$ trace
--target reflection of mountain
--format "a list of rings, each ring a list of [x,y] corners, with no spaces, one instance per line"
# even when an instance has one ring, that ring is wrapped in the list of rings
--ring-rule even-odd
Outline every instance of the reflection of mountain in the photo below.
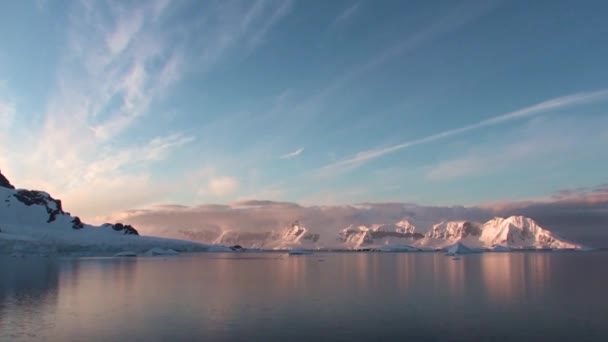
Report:
[[[529,299],[524,297],[527,294],[537,294],[545,288],[547,282],[550,278],[552,256],[545,253],[526,253],[504,254],[496,254],[492,253],[480,258],[481,271],[487,298],[492,302],[499,303],[506,306],[511,305],[517,305],[516,301],[525,302]]]
[[[59,266],[56,260],[37,258],[31,258],[20,259],[0,257],[0,341],[5,334],[11,335],[11,331],[17,333],[23,327],[35,327],[41,331],[53,325],[54,321],[53,315],[43,315],[47,310],[56,306],[58,289],[60,281],[59,276]],[[36,331],[28,331],[28,334],[36,334]]]

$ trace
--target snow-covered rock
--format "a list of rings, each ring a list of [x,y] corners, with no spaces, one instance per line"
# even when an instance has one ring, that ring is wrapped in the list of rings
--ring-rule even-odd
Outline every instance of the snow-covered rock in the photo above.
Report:
[[[221,233],[219,237],[212,241],[213,245],[233,246],[238,245],[250,247],[263,247],[273,240],[274,235],[271,231],[263,232],[251,232],[239,230],[228,230]],[[280,237],[276,236],[276,240]]]
[[[495,218],[483,224],[474,222],[465,221],[443,222],[436,225],[426,234],[424,239],[417,240],[415,247],[442,249],[460,243],[470,248],[477,249],[485,249],[499,251],[505,251],[521,249],[580,249],[581,246],[559,239],[549,231],[538,226],[532,219],[520,216],[514,216],[506,218]]]
[[[404,219],[405,220],[399,221],[394,225],[401,229],[396,230],[396,232],[405,234],[408,233],[412,234],[416,233],[416,229],[414,225],[409,221]]]
[[[15,188],[6,177],[2,174],[1,169],[0,171],[0,187],[11,189],[15,189]]]
[[[521,216],[513,216],[506,218],[495,218],[487,222],[483,225],[480,240],[487,246],[503,245],[512,248],[526,249],[530,248],[537,249],[570,249],[580,247],[574,244],[564,241],[557,238],[550,232],[538,226],[534,220]]]
[[[481,226],[477,223],[472,222],[468,221],[453,221],[451,222],[442,222],[433,226],[432,230],[428,232],[425,236],[426,238],[441,239],[450,240],[467,238],[468,236],[476,237],[481,235]]]
[[[122,252],[142,253],[155,247],[174,250],[182,252],[205,251],[209,249],[209,245],[188,241],[139,236],[137,230],[132,226],[118,223],[95,226],[84,223],[80,218],[64,211],[61,201],[42,191],[14,189],[3,174],[0,178],[0,224],[2,231],[0,235],[0,254],[39,255],[65,254],[74,255],[112,255]]]
[[[373,243],[373,238],[371,234],[370,228],[362,225],[358,226],[351,225],[339,231],[339,241],[343,243],[347,247],[353,249],[359,249],[364,245]]]
[[[282,230],[276,231],[272,230],[257,232],[238,230],[227,230],[222,232],[213,242],[214,245],[232,246],[239,245],[245,248],[249,249],[286,250],[292,248],[299,248],[316,249],[320,248],[320,234],[312,232],[297,220]]]
[[[351,225],[339,231],[338,241],[346,248],[351,249],[360,249],[366,247],[397,246],[408,245],[416,240],[423,238],[423,235],[416,232],[414,227],[408,220],[403,220],[394,224],[375,224],[370,226],[360,225],[359,226]]]

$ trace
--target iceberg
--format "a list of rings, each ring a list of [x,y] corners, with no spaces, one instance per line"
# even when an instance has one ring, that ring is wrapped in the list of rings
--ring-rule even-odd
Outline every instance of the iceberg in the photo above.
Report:
[[[288,255],[305,255],[312,254],[314,253],[310,250],[296,249],[292,249],[288,251]]]
[[[470,248],[463,244],[459,242],[447,248],[446,253],[447,256],[454,256],[458,255],[467,254],[477,253],[477,251]]]
[[[126,251],[124,252],[120,252],[115,254],[114,257],[136,257],[137,255],[137,253],[130,251]]]
[[[144,255],[149,256],[168,256],[179,255],[179,252],[176,251],[172,249],[152,248],[144,253]]]

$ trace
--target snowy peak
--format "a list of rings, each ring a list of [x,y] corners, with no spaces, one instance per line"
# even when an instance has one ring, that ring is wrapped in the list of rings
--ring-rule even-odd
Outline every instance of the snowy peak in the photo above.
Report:
[[[405,220],[399,221],[394,225],[401,229],[400,230],[396,232],[404,233],[408,233],[413,234],[416,232],[416,228],[415,227],[412,223],[407,220],[403,219]]]
[[[394,224],[375,224],[370,227],[363,225],[357,226],[351,225],[341,230],[339,233],[338,241],[346,245],[347,248],[352,248],[357,249],[365,246],[376,245],[384,245],[395,244],[402,245],[407,244],[423,237],[423,235],[415,232],[415,228],[408,220],[403,220]]]
[[[95,227],[85,224],[76,216],[72,216],[63,210],[62,204],[61,200],[54,198],[48,193],[43,191],[22,189],[15,189],[6,178],[0,174],[0,224],[28,227],[45,228],[73,230],[79,230],[85,228],[92,228],[99,229],[108,228],[107,230],[119,232],[126,235],[139,235],[136,229],[129,225],[118,224],[107,224],[100,227]]]
[[[499,249],[559,249],[582,248],[580,246],[558,239],[549,231],[542,228],[531,218],[520,216],[512,216],[507,218],[497,217],[483,224],[467,221],[461,221],[443,222],[435,225],[418,244],[422,246],[440,248],[462,241],[468,247],[492,249],[499,247]]]
[[[530,218],[519,216],[513,216],[506,218],[497,217],[487,222],[483,226],[483,232],[480,239],[488,246],[494,246],[499,245],[522,248],[576,248],[577,246],[571,243],[556,238],[551,232],[540,227],[535,221]]]
[[[222,232],[219,236],[213,240],[209,239],[198,239],[204,241],[212,241],[213,244],[228,246],[244,246],[248,248],[280,249],[301,248],[306,248],[315,249],[321,234],[311,232],[303,225],[300,222],[296,221],[280,231],[262,231],[256,232],[236,230],[227,230]]]
[[[314,243],[318,241],[320,236],[319,234],[312,233],[298,221],[294,221],[289,228],[287,228],[283,235],[282,241],[286,243],[302,243],[307,242]]]
[[[222,232],[214,241],[207,236],[198,234],[194,235],[193,234],[187,235],[190,239],[201,241],[210,241],[214,244],[226,246],[237,246],[235,245],[245,246],[249,248],[264,248],[269,241],[272,241],[275,236],[270,232],[251,232],[236,230],[229,230]],[[206,232],[202,233],[206,235]]]
[[[283,235],[283,239],[287,241],[296,241],[300,239],[307,231],[307,229],[301,225],[297,220],[296,222],[292,223],[290,227],[286,229],[286,230]]]
[[[364,245],[374,243],[373,237],[371,233],[371,229],[362,225],[358,226],[351,225],[341,230],[340,229],[338,240],[346,245],[351,248],[359,248]]]
[[[2,174],[1,169],[0,172],[0,187],[2,187],[10,189],[15,189],[15,188],[6,177]]]
[[[63,211],[61,201],[52,197],[47,193],[42,191],[28,190],[17,190],[13,196],[20,202],[27,206],[31,206],[36,205],[44,207],[49,216],[46,223],[49,223],[55,221],[58,215],[63,215],[67,214]]]

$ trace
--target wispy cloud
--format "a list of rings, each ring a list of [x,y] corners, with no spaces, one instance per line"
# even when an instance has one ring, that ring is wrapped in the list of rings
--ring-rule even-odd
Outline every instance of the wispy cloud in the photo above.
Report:
[[[598,101],[603,101],[608,99],[608,90],[604,89],[597,91],[573,94],[552,99],[515,111],[486,119],[473,124],[468,125],[434,134],[388,147],[363,151],[358,153],[354,156],[325,166],[317,171],[318,175],[324,176],[331,175],[349,170],[357,167],[365,163],[388,154],[419,145],[430,143],[446,139],[472,131],[492,126],[495,126],[515,120],[528,118],[571,106],[587,104]]]
[[[361,5],[362,4],[357,2],[348,7],[337,16],[331,26],[334,27],[338,26],[352,18],[359,10]]]
[[[87,213],[139,205],[161,200],[172,190],[167,186],[155,196],[145,196],[160,180],[153,177],[154,164],[170,161],[175,151],[194,141],[198,137],[178,131],[166,132],[154,122],[160,117],[164,99],[170,98],[173,87],[192,71],[204,73],[225,60],[245,58],[266,41],[276,27],[292,10],[295,1],[272,0],[190,3],[160,0],[139,3],[75,1],[67,4],[67,19],[64,26],[66,46],[62,47],[55,70],[55,86],[49,91],[47,104],[36,123],[28,126],[29,139],[0,139],[0,161],[11,160],[11,165],[3,166],[15,177],[14,182],[22,187],[42,188],[62,198],[71,211]],[[133,184],[131,200],[106,201],[95,210],[89,210],[93,202],[84,200],[87,193],[114,198],[111,193],[124,193],[121,188]],[[226,178],[219,178],[204,184],[211,194],[230,193],[238,190],[238,181]],[[10,117],[22,117],[14,103],[0,99],[0,130],[11,122]],[[201,12],[196,16],[186,16],[184,20],[176,21],[166,13],[181,13],[187,10]],[[182,191],[185,187],[176,185],[174,191]],[[45,165],[45,173],[39,173],[40,165]]]
[[[278,158],[282,159],[291,159],[296,157],[300,155],[304,150],[304,148],[300,148],[290,153],[283,155]]]
[[[293,126],[294,120],[312,120],[321,112],[328,98],[337,92],[353,84],[360,78],[402,56],[419,48],[424,44],[456,30],[468,24],[491,11],[497,6],[498,1],[482,1],[452,7],[449,12],[440,14],[430,22],[415,30],[401,34],[398,41],[361,62],[356,64],[334,78],[318,91],[299,103],[292,106],[291,115],[283,116],[284,126]],[[351,17],[357,10],[352,9]]]
[[[608,144],[608,137],[601,134],[602,128],[608,125],[608,120],[603,117],[591,117],[586,120],[580,120],[580,118],[562,117],[551,120],[545,117],[541,117],[531,121],[523,127],[517,130],[504,132],[501,136],[494,139],[492,146],[481,145],[477,144],[453,158],[444,159],[431,167],[426,174],[427,179],[435,181],[443,181],[510,170],[516,165],[544,165],[548,167],[557,167],[556,165],[567,165],[572,163],[572,159],[564,159],[559,156],[592,153],[594,146],[602,146]]]
[[[276,25],[280,20],[290,12],[294,4],[294,0],[281,0],[271,13],[269,17],[253,32],[249,39],[249,44],[254,47],[262,43],[264,38],[268,33],[272,27]],[[259,7],[260,1],[252,6],[252,12],[248,13],[258,13],[260,6]],[[247,15],[246,19],[250,17]]]
[[[220,197],[231,195],[235,193],[239,186],[239,182],[236,178],[228,176],[220,176],[209,179],[207,185],[203,189],[199,190],[199,195],[203,196],[210,195]]]

